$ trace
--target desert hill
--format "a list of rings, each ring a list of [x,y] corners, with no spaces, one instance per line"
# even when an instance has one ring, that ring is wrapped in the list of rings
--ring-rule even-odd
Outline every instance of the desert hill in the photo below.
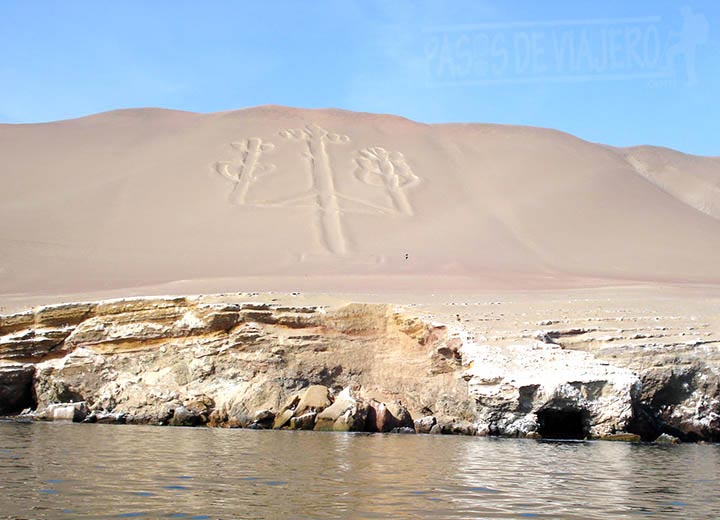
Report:
[[[588,142],[554,130],[486,124],[425,125],[397,117],[332,110],[307,110],[270,106],[208,114],[152,109],[119,110],[76,119],[43,124],[0,125],[0,302],[11,297],[113,291],[155,292],[178,286],[186,293],[225,290],[331,290],[336,287],[382,291],[408,287],[423,290],[493,287],[567,286],[622,281],[720,284],[720,158],[691,156],[655,147],[616,148]]]

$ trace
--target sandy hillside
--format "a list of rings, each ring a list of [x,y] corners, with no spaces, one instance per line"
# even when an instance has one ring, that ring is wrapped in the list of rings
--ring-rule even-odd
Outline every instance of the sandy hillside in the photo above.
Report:
[[[297,290],[432,291],[493,288],[566,287],[630,281],[720,283],[720,158],[696,157],[665,149],[646,147],[619,149],[584,141],[566,134],[546,129],[478,124],[424,125],[397,117],[340,111],[261,107],[238,111],[202,114],[153,109],[122,110],[46,124],[0,126],[0,304],[60,295],[257,290]]]

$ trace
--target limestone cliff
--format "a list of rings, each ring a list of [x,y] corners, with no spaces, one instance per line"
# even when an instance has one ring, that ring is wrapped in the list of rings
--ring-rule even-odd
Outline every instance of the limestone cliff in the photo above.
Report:
[[[406,307],[361,303],[327,306],[288,305],[281,302],[253,301],[248,295],[224,298],[210,297],[141,298],[47,306],[0,317],[0,414],[16,414],[28,408],[36,418],[165,424],[377,431],[402,431],[413,425],[418,432],[601,438],[631,432],[651,441],[664,432],[685,440],[720,440],[719,363],[718,350],[691,343],[653,349],[637,339],[652,336],[652,329],[633,331],[634,343],[620,332],[609,335],[597,329],[564,328],[557,322],[543,322],[538,332],[517,331],[481,337],[459,322],[441,324]]]

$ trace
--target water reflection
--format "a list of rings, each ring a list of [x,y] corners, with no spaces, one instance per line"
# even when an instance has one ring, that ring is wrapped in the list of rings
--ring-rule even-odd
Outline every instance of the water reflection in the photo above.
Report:
[[[653,514],[664,518],[720,518],[720,502],[716,496],[720,464],[720,447],[707,445],[650,446],[615,443],[567,443],[457,437],[278,432],[95,425],[1,423],[0,430],[0,514],[10,518],[288,518],[560,518],[564,519],[631,518]]]

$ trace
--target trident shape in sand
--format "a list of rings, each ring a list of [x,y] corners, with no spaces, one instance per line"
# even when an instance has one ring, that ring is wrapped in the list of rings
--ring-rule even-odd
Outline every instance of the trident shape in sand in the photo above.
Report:
[[[308,208],[316,211],[318,220],[316,226],[322,243],[329,252],[338,255],[346,255],[348,251],[347,239],[342,224],[342,213],[366,214],[373,215],[383,214],[413,216],[412,206],[403,190],[419,182],[419,178],[412,172],[403,155],[377,146],[365,148],[356,152],[354,160],[356,164],[355,178],[369,185],[384,188],[391,200],[391,205],[377,204],[337,192],[328,144],[345,144],[351,142],[348,136],[329,132],[313,122],[303,128],[282,130],[279,134],[283,138],[303,142],[305,146],[304,157],[308,159],[312,181],[310,189],[291,197],[278,200],[248,200],[248,190],[258,177],[275,169],[275,165],[261,162],[261,155],[274,149],[274,145],[256,137],[249,138],[231,145],[242,152],[238,160],[217,162],[216,167],[218,172],[235,183],[229,200],[234,204],[268,208]]]
[[[304,141],[307,147],[306,156],[310,161],[313,181],[313,189],[317,205],[318,205],[323,236],[329,250],[333,253],[343,255],[347,253],[347,246],[341,223],[341,211],[335,186],[327,147],[327,143],[338,144],[344,144],[349,142],[349,137],[345,135],[330,133],[316,124],[309,124],[303,129],[292,129],[281,131],[280,135],[285,138]]]
[[[355,160],[358,165],[356,176],[365,183],[376,186],[384,186],[391,198],[395,209],[398,213],[410,216],[414,214],[406,195],[403,189],[418,183],[420,179],[412,171],[406,162],[402,153],[389,151],[381,147],[370,147],[359,151]]]
[[[271,151],[275,146],[271,143],[263,143],[261,139],[253,137],[238,142],[234,142],[230,145],[242,153],[238,162],[222,161],[217,163],[218,172],[235,183],[234,187],[229,196],[230,203],[241,205],[245,204],[250,185],[256,180],[258,176],[272,172],[275,168],[274,164],[260,162],[261,153]]]

